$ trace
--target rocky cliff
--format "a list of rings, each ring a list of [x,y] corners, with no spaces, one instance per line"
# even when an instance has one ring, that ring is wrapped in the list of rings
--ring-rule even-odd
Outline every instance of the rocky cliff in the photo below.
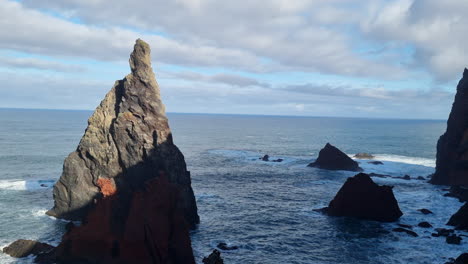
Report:
[[[455,99],[448,119],[446,132],[440,137],[437,146],[437,152],[436,171],[431,180],[431,183],[442,185],[461,185],[468,186],[468,70],[464,69],[463,77],[458,84]]]
[[[191,185],[191,179],[183,155],[173,142],[171,132],[160,95],[160,90],[151,66],[150,48],[148,44],[138,39],[129,60],[131,71],[123,80],[116,81],[114,85],[89,119],[87,128],[76,150],[69,155],[64,162],[62,175],[54,187],[54,206],[47,214],[60,218],[75,220],[82,220],[87,213],[94,200],[105,195],[106,191],[101,189],[98,183],[102,181],[108,181],[107,186],[113,186],[119,194],[118,203],[123,210],[118,211],[122,214],[126,214],[125,210],[130,210],[130,204],[134,193],[145,189],[145,182],[157,177],[162,171],[168,178],[169,182],[175,186],[180,193],[177,206],[181,209],[188,224],[193,228],[199,221],[194,195]]]

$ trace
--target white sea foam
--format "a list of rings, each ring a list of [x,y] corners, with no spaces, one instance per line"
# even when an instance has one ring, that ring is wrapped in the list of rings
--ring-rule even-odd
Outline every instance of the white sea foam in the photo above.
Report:
[[[18,190],[16,191],[25,190],[34,190],[47,189],[53,187],[54,183],[54,180],[21,180],[13,179],[11,180],[0,180],[0,189],[9,190]]]
[[[435,167],[435,159],[431,159],[418,157],[410,157],[397,155],[385,154],[375,154],[375,160],[386,161],[396,162],[409,164],[418,165],[429,167]]]

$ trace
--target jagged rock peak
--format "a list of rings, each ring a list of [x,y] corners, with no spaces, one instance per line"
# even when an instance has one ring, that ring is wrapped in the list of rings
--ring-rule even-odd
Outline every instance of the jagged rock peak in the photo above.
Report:
[[[443,185],[457,185],[468,186],[468,104],[466,103],[468,100],[468,69],[464,68],[463,78],[458,82],[457,91],[447,123],[447,127],[446,131],[439,139],[437,145],[437,151],[436,170],[431,180],[431,183]]]
[[[130,197],[132,193],[143,188],[145,181],[157,177],[161,171],[165,173],[171,183],[175,184],[181,190],[181,203],[180,207],[184,209],[187,220],[192,227],[199,221],[195,200],[191,186],[190,174],[187,170],[183,154],[179,150],[173,143],[171,132],[160,95],[160,90],[151,67],[151,51],[149,45],[141,40],[137,40],[129,60],[131,71],[124,79],[116,81],[114,85],[88,120],[88,126],[76,150],[69,155],[64,162],[62,175],[54,187],[54,208],[49,211],[48,215],[74,220],[80,220],[85,216],[93,200],[101,195],[100,180],[105,179],[123,196],[127,195]]]

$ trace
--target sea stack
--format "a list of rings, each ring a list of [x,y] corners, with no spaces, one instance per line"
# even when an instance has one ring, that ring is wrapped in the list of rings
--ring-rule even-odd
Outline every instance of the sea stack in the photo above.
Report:
[[[364,173],[360,173],[352,177],[348,178],[344,184],[330,203],[328,207],[322,211],[331,216],[345,216],[384,222],[393,222],[403,215],[393,194],[392,187],[388,186],[380,186],[373,182],[369,175]]]
[[[447,128],[445,133],[439,138],[437,146],[436,166],[436,170],[430,182],[434,184],[443,185],[457,185],[468,186],[468,100],[468,70],[464,69],[463,78],[459,81],[455,98],[447,123]]]
[[[151,66],[150,46],[142,40],[138,39],[129,60],[131,73],[121,80],[116,81],[113,87],[88,120],[88,126],[76,150],[67,157],[64,162],[62,175],[54,187],[53,193],[54,199],[54,207],[46,213],[59,218],[74,220],[82,220],[87,215],[95,200],[105,195],[108,190],[101,188],[114,189],[119,193],[118,206],[130,210],[131,199],[134,193],[145,191],[147,182],[159,177],[160,173],[166,175],[170,184],[174,186],[180,195],[177,199],[177,208],[181,209],[187,223],[193,228],[199,221],[196,203],[191,185],[191,178],[183,156],[173,141],[165,111],[165,107],[161,101],[160,90]]]
[[[324,148],[320,150],[319,155],[315,162],[309,164],[308,167],[316,167],[321,169],[334,170],[360,171],[362,171],[357,162],[353,160],[347,155],[337,148],[329,143],[327,143]]]

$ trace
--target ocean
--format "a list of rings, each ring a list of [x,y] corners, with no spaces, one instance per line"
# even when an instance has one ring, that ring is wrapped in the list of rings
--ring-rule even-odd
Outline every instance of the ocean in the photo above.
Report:
[[[442,263],[466,250],[466,240],[460,245],[448,245],[444,238],[431,237],[431,230],[415,226],[422,221],[427,221],[435,227],[444,227],[449,218],[462,204],[455,199],[442,196],[445,187],[431,185],[415,177],[430,175],[434,170],[437,138],[445,131],[446,122],[437,120],[409,120],[228,115],[188,114],[168,114],[175,142],[183,153],[192,176],[192,185],[196,196],[201,223],[191,234],[193,248],[198,263],[220,242],[240,247],[236,250],[221,252],[226,263],[370,263]],[[35,239],[57,245],[64,230],[65,222],[43,214],[53,206],[52,187],[60,175],[64,158],[75,149],[86,127],[91,111],[37,110],[0,109],[0,248],[20,238]],[[372,178],[379,184],[393,185],[395,195],[404,214],[397,223],[381,223],[341,217],[329,217],[314,211],[327,205],[348,177],[356,173],[340,171],[330,171],[306,167],[328,141],[350,155],[360,152],[373,153],[384,165],[373,165],[364,160],[358,160],[366,172],[382,173],[397,177],[409,174],[412,180],[393,178]],[[420,237],[412,237],[405,234],[390,232],[398,223],[413,225]],[[31,259],[16,260],[0,253],[0,263],[29,263]],[[264,162],[258,159],[266,153],[273,159],[282,158],[283,162]],[[431,209],[434,215],[424,215],[417,210],[423,208]]]

